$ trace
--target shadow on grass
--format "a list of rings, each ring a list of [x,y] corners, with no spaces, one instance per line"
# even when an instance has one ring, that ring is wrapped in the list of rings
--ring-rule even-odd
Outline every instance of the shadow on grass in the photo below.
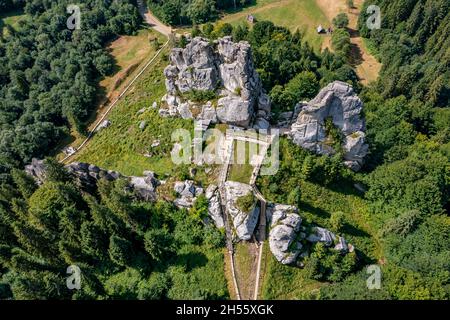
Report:
[[[202,253],[197,252],[195,253],[187,253],[178,255],[176,263],[178,265],[186,267],[186,272],[189,272],[196,268],[202,267],[206,265],[208,263],[208,259],[206,255]]]
[[[241,12],[246,9],[256,6],[258,4],[258,0],[253,0],[246,4],[246,5],[234,8],[234,7],[229,8],[222,11],[223,14],[233,14]]]
[[[330,213],[320,208],[312,206],[311,204],[301,201],[300,206],[301,211],[306,211],[311,213],[321,218],[328,218],[332,215]]]
[[[353,225],[346,223],[345,223],[343,227],[343,230],[346,234],[357,237],[362,237],[369,238],[372,236],[366,232],[365,231],[358,228]]]

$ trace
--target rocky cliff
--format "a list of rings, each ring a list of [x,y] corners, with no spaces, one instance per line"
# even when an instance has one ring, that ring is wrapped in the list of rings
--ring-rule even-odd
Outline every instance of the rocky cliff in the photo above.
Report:
[[[247,128],[253,125],[258,128],[265,128],[269,126],[268,120],[270,116],[270,99],[264,92],[260,78],[255,69],[250,46],[247,42],[234,43],[230,37],[225,37],[212,42],[206,39],[198,37],[191,40],[185,48],[174,48],[170,55],[170,64],[165,70],[167,94],[163,98],[164,105],[160,111],[161,116],[178,116],[200,120],[211,123],[225,123]],[[216,98],[209,101],[197,102],[189,100],[191,92],[206,92],[215,94]]]
[[[326,120],[331,119],[334,126],[338,128],[342,134],[342,147],[344,154],[345,164],[353,170],[357,171],[361,169],[364,159],[368,152],[368,146],[365,142],[365,122],[362,116],[363,103],[356,94],[351,86],[344,82],[336,81],[323,88],[317,96],[307,104],[302,106],[300,113],[291,128],[290,136],[297,145],[320,154],[330,155],[336,152],[328,142],[330,137],[327,136]]]
[[[260,213],[260,209],[255,200],[254,206],[247,212],[242,211],[237,203],[239,198],[246,196],[254,191],[250,185],[232,181],[227,181],[225,184],[225,189],[226,209],[231,218],[234,232],[238,240],[250,240],[257,224]]]
[[[294,264],[300,256],[307,256],[308,252],[304,248],[303,243],[307,242],[312,243],[323,242],[327,247],[332,247],[336,250],[344,254],[353,251],[354,247],[346,242],[344,238],[336,235],[327,229],[319,227],[310,227],[302,226],[302,220],[296,207],[287,205],[277,204],[269,204],[266,213],[268,222],[270,227],[269,238],[269,242],[270,250],[277,260],[283,264]]]
[[[131,177],[124,176],[118,172],[103,169],[91,164],[74,162],[66,166],[67,171],[75,178],[75,180],[80,187],[87,191],[95,190],[97,183],[100,179],[105,179],[109,181],[114,181],[121,178],[127,179],[129,183],[129,187],[142,199],[148,201],[155,201],[157,198],[156,189],[161,183],[156,177],[154,173],[149,171],[144,172],[144,176],[140,177],[131,176]],[[42,184],[46,179],[46,170],[44,160],[33,159],[31,164],[25,167],[25,171],[35,179],[38,184]]]

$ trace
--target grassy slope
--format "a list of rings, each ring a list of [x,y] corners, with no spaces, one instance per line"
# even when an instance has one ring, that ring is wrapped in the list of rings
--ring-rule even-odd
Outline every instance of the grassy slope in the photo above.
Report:
[[[8,25],[12,26],[15,29],[19,28],[18,27],[19,21],[25,18],[26,15],[20,10],[16,10],[6,13],[0,13],[0,33],[5,33],[6,29],[5,26]]]
[[[239,12],[226,15],[220,21],[235,25],[245,21],[248,14],[253,14],[259,20],[269,20],[278,25],[284,26],[293,31],[298,29],[305,33],[305,38],[316,50],[320,50],[325,36],[317,34],[316,30],[317,26],[321,24],[325,27],[331,24],[331,23],[317,5],[315,0],[258,0],[256,4],[246,8]]]
[[[300,213],[303,219],[331,229],[328,219],[332,213],[340,211],[344,213],[346,221],[342,235],[357,248],[360,257],[365,261],[376,261],[382,257],[379,241],[377,237],[377,230],[368,210],[368,203],[355,190],[351,185],[341,184],[329,187],[325,187],[309,182],[302,181],[299,185],[302,193]],[[266,243],[267,261],[262,273],[263,277],[261,290],[263,299],[305,299],[314,298],[318,292],[317,289],[328,283],[308,279],[302,269],[283,265],[278,262],[270,253],[268,243]],[[267,189],[262,188],[261,191],[269,202],[276,202],[273,194]]]
[[[106,50],[111,54],[115,61],[115,72],[110,76],[100,79],[97,95],[97,106],[86,121],[87,128],[91,130],[95,125],[107,109],[112,101],[114,101],[151,58],[154,56],[157,50],[151,43],[149,39],[157,39],[160,44],[165,42],[165,38],[161,35],[148,29],[141,29],[136,36],[122,36],[109,44]],[[70,135],[65,138],[55,149],[58,154],[58,159],[62,159],[65,155],[61,153],[61,149],[69,144],[74,147],[78,147],[86,138],[74,130],[71,130]]]

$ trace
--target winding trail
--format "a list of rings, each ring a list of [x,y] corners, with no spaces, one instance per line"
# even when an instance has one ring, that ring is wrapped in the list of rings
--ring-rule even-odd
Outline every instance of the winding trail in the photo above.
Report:
[[[340,13],[346,13],[349,18],[349,24],[348,28],[351,38],[351,64],[355,67],[357,74],[363,85],[367,85],[372,82],[376,81],[382,66],[380,62],[372,55],[368,51],[358,30],[358,21],[364,0],[354,0],[354,9],[348,9],[346,0],[316,0],[318,5],[330,21]],[[331,48],[331,41],[329,38],[328,41],[324,41],[323,49],[326,47]]]

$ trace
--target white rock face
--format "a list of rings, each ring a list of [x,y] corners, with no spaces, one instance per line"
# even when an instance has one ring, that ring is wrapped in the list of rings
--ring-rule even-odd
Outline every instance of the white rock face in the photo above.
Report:
[[[232,220],[233,225],[237,236],[239,240],[250,240],[252,236],[256,226],[260,214],[260,210],[259,206],[255,205],[249,212],[244,212],[239,209],[236,203],[238,199],[249,194],[253,192],[252,186],[245,184],[241,183],[232,181],[228,181],[225,183],[226,205],[226,209],[230,215]]]
[[[302,220],[298,213],[297,208],[293,206],[277,204],[270,204],[267,208],[266,212],[271,227],[269,235],[269,242],[270,250],[277,260],[283,264],[290,264],[294,263],[301,252],[302,247],[303,247],[300,241],[299,232]]]
[[[128,180],[128,187],[133,190],[140,199],[147,201],[157,201],[157,196],[156,189],[161,184],[154,173],[150,171],[145,171],[144,176],[140,177],[131,176],[127,177],[116,171],[102,169],[95,165],[84,163],[74,162],[64,167],[73,176],[76,183],[83,189],[87,191],[95,191],[99,179],[105,179],[108,181],[114,181],[118,179],[123,178]],[[37,184],[42,184],[46,178],[46,168],[43,160],[33,159],[31,164],[25,167],[25,171],[36,180]]]
[[[195,118],[199,120],[209,120],[213,123],[224,123],[249,128],[255,120],[260,119],[268,120],[270,116],[270,99],[264,92],[260,78],[255,69],[250,46],[247,42],[234,43],[230,37],[224,37],[212,43],[208,40],[198,37],[191,40],[185,49],[179,48],[173,49],[170,58],[170,64],[165,70],[167,95],[162,100],[167,104],[167,108],[160,112],[162,116],[180,116],[184,118]],[[194,90],[199,91],[216,91],[219,97],[217,104],[214,108],[211,104],[199,105],[191,101],[183,101],[182,95]],[[194,108],[199,108],[200,112],[195,115],[190,111]],[[257,112],[262,109],[262,113]]]
[[[330,155],[335,153],[331,146],[326,145],[325,141],[327,138],[326,133],[325,122],[327,118],[331,118],[333,123],[342,133],[344,137],[343,146],[345,153],[345,164],[355,171],[360,170],[364,162],[364,158],[368,152],[368,146],[365,142],[365,122],[361,115],[363,107],[363,103],[358,97],[351,86],[343,82],[335,81],[320,91],[318,95],[306,105],[303,106],[296,122],[292,125],[290,135],[295,143],[304,148],[320,154]]]
[[[208,200],[209,204],[208,205],[208,212],[209,216],[213,221],[216,227],[220,229],[220,228],[224,228],[224,222],[221,204],[220,198],[219,191],[218,187],[215,185],[210,185],[207,189],[205,195]]]
[[[195,181],[187,180],[183,182],[175,182],[174,189],[178,196],[174,203],[177,207],[182,208],[191,208],[194,204],[198,196],[202,195],[204,191],[201,187],[195,185]]]
[[[336,238],[335,234],[328,230],[320,227],[317,227],[313,228],[313,233],[309,234],[306,240],[313,243],[322,242],[326,244],[327,246],[331,246],[334,242]]]

